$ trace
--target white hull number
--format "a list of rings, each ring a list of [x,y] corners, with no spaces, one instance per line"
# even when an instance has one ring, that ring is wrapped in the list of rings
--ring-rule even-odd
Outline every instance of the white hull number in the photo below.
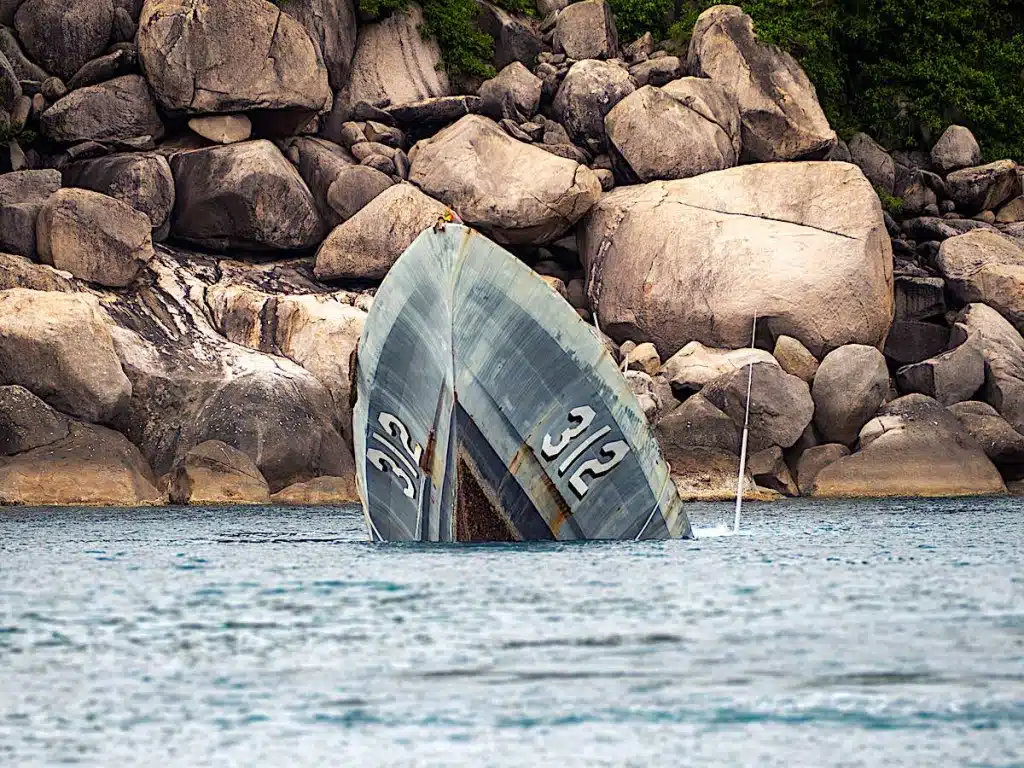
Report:
[[[544,458],[550,460],[556,459],[577,440],[582,438],[557,468],[558,475],[563,476],[588,449],[612,431],[610,426],[604,426],[585,436],[596,417],[595,411],[589,406],[580,406],[570,410],[567,419],[571,425],[554,440],[549,433],[544,436],[541,453]],[[569,487],[581,501],[590,488],[585,479],[588,475],[596,479],[607,474],[620,463],[628,455],[630,448],[624,440],[619,439],[604,443],[598,451],[599,458],[592,458],[580,464],[569,480]]]
[[[405,425],[396,416],[382,411],[378,417],[378,422],[387,434],[387,437],[375,431],[371,437],[380,447],[369,448],[366,453],[367,461],[381,471],[391,473],[401,483],[403,493],[408,499],[416,500],[416,484],[414,479],[419,477],[418,465],[422,456],[422,446],[413,442]]]

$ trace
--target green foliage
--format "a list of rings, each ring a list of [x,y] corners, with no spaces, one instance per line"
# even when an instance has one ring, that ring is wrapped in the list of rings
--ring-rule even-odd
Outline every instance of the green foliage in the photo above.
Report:
[[[608,0],[615,17],[616,25],[621,44],[626,45],[650,30],[658,38],[665,31],[668,20],[674,6],[674,0]]]
[[[425,22],[422,33],[436,39],[441,50],[443,65],[449,73],[493,78],[495,71],[491,63],[493,59],[493,38],[479,30],[476,24],[477,8],[474,0],[424,0],[423,5]]]
[[[888,147],[927,148],[949,124],[960,123],[972,128],[988,160],[1008,157],[1024,160],[1024,4],[1015,0],[751,0],[736,2],[753,17],[758,38],[791,52],[803,65],[833,126],[844,136],[862,129]],[[678,46],[686,46],[698,14],[715,3],[710,0],[688,0],[671,32]]]
[[[884,210],[894,217],[898,217],[903,213],[904,201],[901,197],[894,196],[880,186],[875,185],[874,188]]]
[[[387,16],[394,12],[405,8],[408,4],[408,0],[359,0],[359,9],[368,16],[372,18],[378,18]]]

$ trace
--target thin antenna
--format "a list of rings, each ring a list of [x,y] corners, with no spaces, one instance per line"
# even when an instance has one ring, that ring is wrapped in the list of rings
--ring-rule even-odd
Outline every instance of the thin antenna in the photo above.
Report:
[[[754,361],[752,359],[748,366],[748,382],[743,430],[742,437],[737,491],[733,533],[738,533],[741,515],[747,446],[748,441],[750,404]],[[751,350],[755,347],[757,317],[756,310],[753,319],[751,342]]]

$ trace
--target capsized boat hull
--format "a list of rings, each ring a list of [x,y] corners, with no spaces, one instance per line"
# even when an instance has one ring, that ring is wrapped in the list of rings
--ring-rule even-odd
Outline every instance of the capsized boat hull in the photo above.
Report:
[[[478,541],[690,538],[690,526],[655,440],[636,399],[593,329],[559,296],[518,259],[467,227],[450,224],[424,232],[397,261],[378,291],[359,345],[353,423],[358,485],[372,539],[384,541]]]

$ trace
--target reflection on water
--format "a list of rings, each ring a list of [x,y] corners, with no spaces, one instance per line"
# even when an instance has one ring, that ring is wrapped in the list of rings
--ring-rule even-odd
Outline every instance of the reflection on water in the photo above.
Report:
[[[699,541],[467,546],[372,545],[366,542],[361,516],[353,509],[87,510],[1,510],[0,521],[0,764],[257,765],[1019,765],[1024,764],[1024,514],[1018,499],[974,501],[748,505],[739,536],[731,536],[732,505],[693,505],[691,512]]]

